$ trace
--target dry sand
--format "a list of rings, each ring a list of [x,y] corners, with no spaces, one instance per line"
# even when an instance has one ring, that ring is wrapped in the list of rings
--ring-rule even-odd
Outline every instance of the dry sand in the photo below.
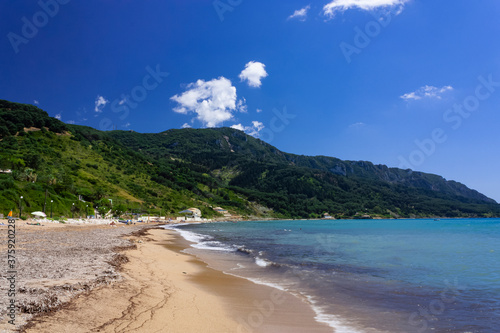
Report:
[[[35,314],[49,311],[70,300],[74,296],[88,291],[97,286],[108,284],[121,279],[116,265],[126,259],[123,255],[117,254],[116,249],[125,249],[135,245],[128,240],[120,237],[144,228],[140,226],[72,226],[61,224],[50,224],[37,226],[29,225],[22,221],[16,221],[15,253],[17,274],[16,281],[16,302],[19,307],[16,317],[16,326],[22,325]],[[7,279],[7,226],[0,226],[0,252],[5,259],[0,267],[1,278],[0,291],[0,332],[12,330],[13,326],[7,323],[6,311],[8,307],[4,306],[9,301]]]
[[[314,321],[314,313],[306,303],[294,296],[276,289],[255,284],[247,280],[222,273],[212,269],[195,257],[179,252],[189,246],[174,230],[152,229],[143,234],[127,237],[138,246],[123,253],[131,260],[122,266],[119,281],[111,284],[102,284],[88,292],[75,297],[71,302],[57,311],[32,319],[31,326],[27,327],[26,332],[209,332],[240,332],[244,333],[257,332],[332,332],[331,328]]]

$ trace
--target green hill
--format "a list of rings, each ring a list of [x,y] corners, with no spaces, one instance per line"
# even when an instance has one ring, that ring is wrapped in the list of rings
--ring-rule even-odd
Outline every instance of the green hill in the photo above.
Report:
[[[0,170],[11,169],[12,173],[0,174],[0,213],[6,213],[11,209],[18,210],[21,194],[23,211],[42,210],[47,196],[46,212],[50,214],[50,201],[54,200],[53,207],[54,215],[90,215],[92,206],[99,206],[102,212],[113,209],[118,215],[135,212],[161,213],[173,216],[181,210],[191,207],[199,207],[205,217],[219,216],[211,207],[220,206],[242,216],[296,218],[317,218],[326,213],[345,218],[359,218],[365,215],[384,217],[422,217],[426,216],[477,217],[500,216],[500,206],[493,200],[457,182],[447,181],[440,176],[392,168],[361,161],[346,161],[324,156],[311,157],[285,153],[262,141],[231,128],[171,130],[156,134],[143,134],[126,131],[102,132],[88,127],[64,124],[37,107],[0,100]]]

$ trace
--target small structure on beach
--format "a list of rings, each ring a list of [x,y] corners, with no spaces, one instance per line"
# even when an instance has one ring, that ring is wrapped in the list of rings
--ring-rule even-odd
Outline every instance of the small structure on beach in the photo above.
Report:
[[[34,212],[33,212],[30,214],[36,217],[46,217],[46,214],[40,211],[36,211]]]
[[[196,208],[189,208],[188,211],[191,211],[194,218],[195,217],[200,217],[202,216],[201,211],[200,209]]]
[[[220,207],[217,207],[213,208],[213,210],[219,213],[224,215],[226,217],[230,217],[231,215],[227,210]]]
[[[186,221],[187,219],[194,220],[200,220],[202,215],[201,212],[201,210],[197,208],[189,208],[178,213],[182,214],[186,214]]]

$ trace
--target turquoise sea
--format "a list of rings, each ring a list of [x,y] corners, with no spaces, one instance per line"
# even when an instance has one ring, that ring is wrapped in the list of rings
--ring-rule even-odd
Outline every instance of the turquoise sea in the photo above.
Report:
[[[191,252],[210,263],[210,258],[216,258],[211,265],[228,273],[247,278],[257,283],[270,285],[294,293],[308,302],[317,314],[316,319],[329,325],[338,332],[500,332],[500,219],[458,219],[424,220],[348,220],[227,222],[187,225],[176,227],[186,239],[194,242]]]

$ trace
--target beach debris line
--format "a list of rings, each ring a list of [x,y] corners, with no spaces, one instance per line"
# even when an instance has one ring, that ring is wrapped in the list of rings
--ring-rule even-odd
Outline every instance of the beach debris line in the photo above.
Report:
[[[123,278],[120,273],[122,265],[128,262],[128,257],[122,252],[138,247],[133,241],[135,236],[147,235],[145,226],[134,226],[119,228],[107,228],[103,226],[74,226],[70,225],[60,226],[49,226],[40,228],[24,225],[16,230],[24,245],[16,250],[16,256],[19,263],[17,267],[19,279],[16,283],[16,312],[18,316],[14,328],[18,330],[28,321],[37,316],[53,312],[67,305],[72,299],[97,287],[110,284]],[[0,307],[0,321],[6,319],[8,315],[8,307]],[[8,304],[8,293],[3,291],[0,295],[0,304]],[[127,236],[132,239],[121,238]]]

